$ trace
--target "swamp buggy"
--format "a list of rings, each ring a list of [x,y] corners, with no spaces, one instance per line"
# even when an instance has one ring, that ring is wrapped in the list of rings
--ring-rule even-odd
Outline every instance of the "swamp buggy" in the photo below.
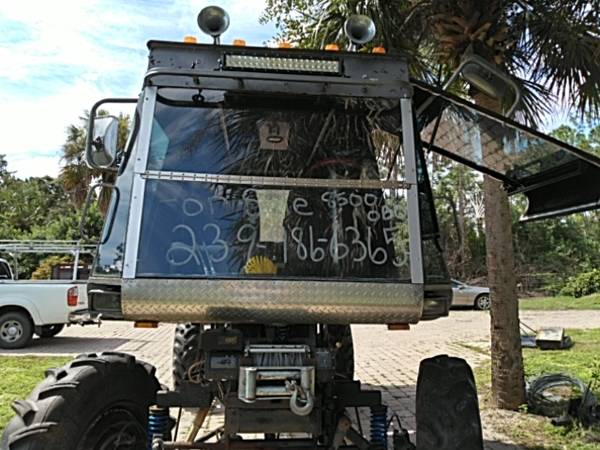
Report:
[[[1,450],[228,449],[415,449],[399,421],[392,420],[378,390],[364,390],[354,376],[351,323],[387,324],[392,330],[448,315],[452,287],[443,259],[423,148],[437,152],[502,181],[509,193],[523,193],[529,198],[528,220],[599,207],[600,160],[438,89],[410,80],[406,60],[400,55],[360,52],[323,51],[150,41],[147,73],[139,99],[105,99],[91,109],[87,162],[114,175],[112,199],[88,287],[91,310],[105,319],[133,320],[141,327],[175,321],[174,390],[160,385],[151,366],[122,353],[83,354],[64,367],[51,370],[27,400],[14,402],[16,416],[4,432]],[[463,359],[441,356],[422,361],[417,386],[416,449],[475,450],[483,447],[476,391],[472,373]],[[132,132],[124,151],[116,153],[117,121],[95,115],[108,102],[137,103]],[[217,39],[229,21],[221,8],[209,7],[199,15],[199,26]],[[375,33],[370,20],[363,17],[350,19],[345,29],[353,41],[362,45]],[[185,440],[172,433],[177,422],[168,412],[192,407],[195,415]],[[200,436],[200,430],[216,402],[224,411],[224,424]],[[357,408],[369,410],[370,420],[363,428],[350,412]]]

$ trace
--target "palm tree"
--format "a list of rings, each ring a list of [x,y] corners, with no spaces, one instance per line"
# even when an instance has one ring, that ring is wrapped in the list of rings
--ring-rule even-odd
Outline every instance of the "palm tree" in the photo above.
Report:
[[[81,208],[85,200],[89,187],[94,179],[100,179],[104,182],[110,182],[113,178],[110,174],[90,169],[85,162],[84,158],[87,133],[87,124],[89,120],[89,112],[85,111],[78,125],[74,124],[68,125],[66,141],[62,148],[62,161],[66,164],[61,168],[59,179],[76,207]],[[119,114],[119,140],[118,149],[123,150],[129,132],[130,120],[128,115]],[[110,190],[103,189],[100,194],[99,201],[100,210],[105,214],[110,198]],[[97,115],[102,116],[108,115],[106,111],[100,111]]]
[[[93,176],[92,172],[87,167],[84,160],[86,137],[85,123],[88,119],[87,111],[84,117],[79,118],[83,124],[79,125],[72,124],[68,126],[66,141],[62,148],[62,159],[65,164],[61,169],[59,178],[63,186],[68,193],[72,201],[78,208],[82,206],[85,200],[87,191]]]
[[[345,20],[351,14],[367,14],[375,20],[379,33],[375,45],[383,45],[390,50],[403,51],[409,58],[412,77],[439,84],[458,65],[464,55],[471,52],[498,66],[512,77],[523,90],[523,99],[517,111],[517,118],[535,127],[557,102],[596,117],[600,115],[600,13],[594,0],[391,0],[384,2],[377,0],[293,0],[285,2],[269,0],[262,20],[275,20],[284,37],[302,46],[321,48],[327,43],[349,44],[341,31]],[[515,409],[524,402],[523,364],[520,344],[518,310],[510,204],[506,193],[498,181],[485,176],[484,185],[488,277],[493,299],[491,315],[492,395],[494,403],[500,408]],[[501,113],[504,104],[471,87],[462,92],[485,108]]]
[[[10,174],[7,169],[8,163],[5,158],[5,156],[6,155],[0,154],[0,185],[2,185],[7,180],[5,180]]]
[[[0,174],[4,174],[8,171],[6,169],[8,164],[5,158],[5,156],[4,154],[0,154]]]

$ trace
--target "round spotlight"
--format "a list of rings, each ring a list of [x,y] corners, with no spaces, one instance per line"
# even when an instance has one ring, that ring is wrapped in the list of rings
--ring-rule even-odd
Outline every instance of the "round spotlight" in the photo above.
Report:
[[[344,31],[347,37],[356,45],[364,45],[373,39],[376,33],[376,28],[372,19],[365,15],[351,15],[346,21],[344,25]]]
[[[230,21],[229,16],[225,10],[218,6],[209,6],[202,9],[198,16],[197,21],[200,28],[203,32],[213,37],[216,43],[219,43],[219,37],[228,29]]]

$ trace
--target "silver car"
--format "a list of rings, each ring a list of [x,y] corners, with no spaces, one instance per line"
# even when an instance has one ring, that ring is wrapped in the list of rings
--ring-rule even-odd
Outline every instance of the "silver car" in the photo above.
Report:
[[[485,287],[472,286],[461,282],[452,278],[452,283],[453,297],[452,306],[471,306],[479,310],[489,310],[491,305],[489,288]]]

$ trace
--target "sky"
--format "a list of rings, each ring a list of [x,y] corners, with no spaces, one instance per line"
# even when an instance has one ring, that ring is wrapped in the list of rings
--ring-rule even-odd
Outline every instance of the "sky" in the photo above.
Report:
[[[88,0],[81,1],[73,0],[3,0],[0,4],[0,154],[5,154],[9,170],[21,178],[47,175],[56,176],[60,168],[60,150],[65,140],[67,126],[79,122],[79,117],[98,100],[105,97],[136,97],[139,93],[147,63],[146,41],[153,39],[181,41],[185,35],[194,35],[202,42],[211,42],[210,38],[199,31],[196,20],[198,12],[206,5],[215,4],[224,8],[232,18],[229,29],[222,37],[222,43],[229,43],[236,38],[244,38],[249,45],[261,45],[270,40],[275,33],[274,24],[258,24],[258,19],[264,8],[265,0]]]
[[[197,14],[205,5],[216,4],[227,10],[231,18],[229,30],[222,37],[222,43],[231,43],[234,38],[244,38],[249,45],[265,45],[276,33],[274,24],[259,24],[258,19],[265,6],[265,0],[20,0],[0,0],[0,154],[6,155],[9,170],[22,178],[47,175],[56,176],[60,169],[60,150],[65,140],[67,126],[80,123],[80,116],[98,100],[107,97],[136,97],[139,93],[147,63],[146,41],[153,39],[181,41],[185,35],[195,34],[200,42],[211,42],[210,38],[199,31],[196,21]],[[565,112],[551,117],[549,130],[565,120]]]

